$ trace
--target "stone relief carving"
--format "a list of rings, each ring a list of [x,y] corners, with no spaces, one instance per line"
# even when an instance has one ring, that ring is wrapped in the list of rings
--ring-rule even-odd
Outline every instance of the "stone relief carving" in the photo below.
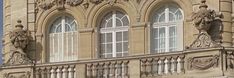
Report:
[[[234,52],[230,51],[228,51],[227,54],[227,69],[234,69]]]
[[[192,15],[192,19],[196,28],[199,32],[197,39],[191,44],[189,48],[192,49],[201,48],[218,47],[222,45],[220,45],[221,41],[221,38],[222,24],[220,20],[221,17],[222,19],[222,14],[220,12],[216,12],[213,10],[207,10],[208,6],[205,4],[206,0],[201,0],[201,3],[199,7],[200,10]]]
[[[36,2],[38,7],[45,10],[49,9],[54,6],[56,5],[57,7],[57,9],[61,10],[59,9],[64,9],[64,5],[66,4],[72,6],[76,6],[80,5],[83,1],[84,0],[37,0]]]
[[[15,30],[12,30],[14,31],[10,33],[10,39],[12,44],[11,48],[12,47],[11,49],[10,56],[6,63],[6,65],[24,64],[28,64],[33,62],[28,58],[26,51],[25,53],[25,50],[26,48],[29,43],[29,35],[28,31],[24,30],[23,29],[23,25],[22,25],[20,20],[16,21],[19,23],[15,26]]]
[[[188,69],[193,70],[193,69],[204,70],[208,69],[212,67],[217,67],[218,65],[219,56],[217,55],[210,55],[212,56],[207,56],[193,57],[188,59],[188,63],[189,61],[188,66],[189,66]]]
[[[88,0],[92,3],[97,4],[102,2],[104,0]]]
[[[29,71],[25,72],[16,72],[6,73],[4,74],[4,78],[30,78],[30,76],[31,76]]]
[[[67,4],[72,6],[76,6],[82,3],[84,1],[82,0],[67,0],[66,2]]]

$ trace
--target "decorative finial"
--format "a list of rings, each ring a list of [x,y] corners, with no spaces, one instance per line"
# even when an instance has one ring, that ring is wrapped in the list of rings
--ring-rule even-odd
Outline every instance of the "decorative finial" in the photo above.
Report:
[[[23,25],[21,23],[23,22],[21,20],[17,20],[17,24],[18,23],[15,27],[18,27],[23,28]]]
[[[201,2],[199,8],[203,8],[201,7],[205,8],[209,8],[208,7],[206,4],[206,0],[201,0]]]

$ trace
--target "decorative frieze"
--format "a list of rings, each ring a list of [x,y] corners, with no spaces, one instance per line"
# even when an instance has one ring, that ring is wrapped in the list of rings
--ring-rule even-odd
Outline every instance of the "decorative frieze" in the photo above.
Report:
[[[191,70],[195,69],[198,70],[204,70],[214,67],[218,67],[219,61],[218,63],[219,57],[219,55],[209,55],[211,56],[206,56],[192,57],[188,59],[188,69]]]

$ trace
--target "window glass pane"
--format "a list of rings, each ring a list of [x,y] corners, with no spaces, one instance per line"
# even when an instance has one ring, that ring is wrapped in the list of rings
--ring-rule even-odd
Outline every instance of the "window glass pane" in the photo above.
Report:
[[[120,19],[116,19],[116,27],[120,27],[123,26],[123,25]]]
[[[116,43],[116,52],[122,52],[122,42],[118,43]]]
[[[113,48],[112,47],[112,43],[108,44],[106,44],[106,53],[112,53]]]
[[[169,13],[169,21],[175,21],[175,17],[173,13]]]
[[[65,24],[65,32],[72,31],[69,25],[70,24]]]
[[[168,7],[170,12],[175,13],[178,9],[179,8],[173,5],[169,5]]]
[[[57,25],[56,32],[57,33],[62,32],[62,26],[60,24],[58,27]]]
[[[113,27],[112,24],[113,26],[112,21],[112,19],[108,20],[106,25],[105,28],[109,27]]]
[[[124,14],[118,11],[116,13],[116,17],[121,18],[125,15]]]
[[[128,42],[124,42],[123,45],[123,51],[128,51]]]
[[[176,19],[178,20],[182,20],[183,17],[181,11],[179,11],[181,10],[177,11],[175,15],[176,15]]]
[[[117,43],[118,41],[122,41],[122,32],[116,32],[116,39]]]
[[[106,47],[105,49],[106,45],[105,44],[101,44],[101,45],[100,49],[101,53],[105,53],[105,51]]]
[[[165,22],[165,13],[163,13],[163,14],[159,16],[159,22]]]
[[[124,55],[122,53],[118,53],[117,52],[116,57],[122,57]]]
[[[159,42],[159,48],[161,52],[165,51],[165,44],[166,46],[165,41],[165,28],[163,27],[164,28],[160,28],[159,31],[159,39],[160,37]]]
[[[122,17],[123,26],[129,26],[129,21],[126,15],[123,19]]]
[[[106,40],[107,44],[108,42],[112,42],[112,33],[106,33]]]
[[[128,31],[124,31],[123,34],[123,41],[128,41]]]
[[[100,35],[101,39],[100,37],[101,43],[105,43],[105,34],[102,34]]]

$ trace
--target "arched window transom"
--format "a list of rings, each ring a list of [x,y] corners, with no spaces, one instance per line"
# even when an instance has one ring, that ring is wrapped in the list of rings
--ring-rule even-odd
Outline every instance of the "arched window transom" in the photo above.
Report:
[[[67,16],[62,16],[58,18],[51,24],[49,36],[50,41],[49,56],[49,62],[53,62],[68,61],[77,60],[78,53],[77,45],[78,47],[77,34],[77,24],[74,18]]]

